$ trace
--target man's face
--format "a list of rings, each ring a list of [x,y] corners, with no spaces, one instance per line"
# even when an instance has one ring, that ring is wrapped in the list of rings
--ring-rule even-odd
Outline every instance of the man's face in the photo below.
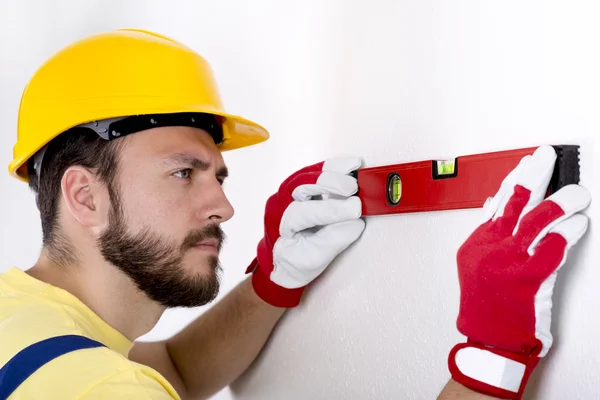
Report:
[[[233,209],[225,196],[221,185],[227,174],[221,154],[210,136],[202,130],[188,127],[163,127],[137,133],[127,137],[126,145],[120,153],[118,176],[113,187],[109,188],[112,201],[108,227],[98,240],[101,253],[106,259],[128,275],[140,289],[152,299],[166,307],[192,307],[206,304],[217,296],[219,288],[219,254],[224,236],[219,224],[233,217]]]

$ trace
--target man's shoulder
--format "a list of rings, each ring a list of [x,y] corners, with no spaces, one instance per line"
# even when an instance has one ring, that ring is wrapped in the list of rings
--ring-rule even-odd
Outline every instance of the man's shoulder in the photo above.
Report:
[[[88,365],[85,378],[88,382],[86,388],[82,388],[81,395],[83,399],[102,399],[106,398],[117,399],[125,398],[148,399],[180,399],[172,386],[162,375],[152,368],[130,360],[121,354],[108,348],[101,347],[92,349],[86,354],[86,350],[72,353],[70,359],[66,356],[62,363],[67,368],[74,370],[81,366]],[[56,370],[62,371],[62,366],[57,363]],[[89,363],[93,363],[90,367]]]
[[[90,400],[95,399],[142,399],[167,400],[180,399],[179,395],[166,379],[150,368],[138,364],[137,366],[132,365],[131,368],[123,369],[108,376],[92,385],[87,391],[81,395],[82,399]]]
[[[99,399],[103,398],[120,399],[130,398],[143,399],[179,399],[177,393],[161,374],[149,367],[132,361],[121,354],[106,347],[96,347],[73,351],[56,358],[45,365],[33,374],[19,390],[19,394],[24,398],[43,398],[44,391],[53,393],[50,398],[68,398]]]
[[[124,355],[108,347],[101,345],[97,347],[78,348],[60,355],[46,362],[22,383],[14,393],[23,398],[73,398],[94,399],[98,398],[125,399],[176,399],[180,398],[170,383],[158,372],[152,368],[131,360]],[[29,333],[29,343],[17,342],[12,338],[9,346],[13,348],[11,355],[17,354],[31,344],[38,343],[48,338],[32,340]],[[61,332],[53,329],[54,337],[65,336],[69,337],[86,336],[80,335],[73,335],[72,331]],[[36,359],[44,360],[44,355],[34,351],[28,355],[29,361]],[[0,368],[8,360],[5,356],[0,364]],[[0,340],[5,344],[9,344],[5,341],[0,333]]]
[[[49,300],[38,294],[33,296],[29,293],[5,288],[0,293],[0,344],[0,368],[23,350],[49,339],[64,336],[85,337],[106,345],[98,347],[79,349],[61,355],[44,364],[22,383],[15,392],[21,398],[48,398],[55,399],[78,398],[93,399],[97,398],[178,399],[176,392],[163,376],[154,369],[127,359],[127,350],[131,343],[125,338],[95,316],[80,307],[76,302]],[[29,358],[38,357],[38,353],[34,351]]]

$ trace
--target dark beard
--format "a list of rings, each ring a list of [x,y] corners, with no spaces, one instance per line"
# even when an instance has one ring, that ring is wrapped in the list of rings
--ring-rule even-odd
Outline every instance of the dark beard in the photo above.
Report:
[[[187,276],[182,264],[182,260],[186,251],[202,240],[211,238],[219,240],[219,251],[226,236],[218,225],[210,225],[202,229],[190,232],[180,246],[169,242],[163,238],[147,229],[135,235],[127,232],[118,197],[113,200],[108,229],[98,238],[99,249],[104,258],[131,278],[138,288],[142,291],[151,299],[168,308],[181,307],[195,307],[204,305],[215,299],[219,293],[220,283],[219,274],[221,267],[217,256],[211,255],[208,259],[210,271],[207,276],[201,275]]]

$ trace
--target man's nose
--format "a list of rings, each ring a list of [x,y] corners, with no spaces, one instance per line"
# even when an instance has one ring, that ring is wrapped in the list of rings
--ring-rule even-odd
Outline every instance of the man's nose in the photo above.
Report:
[[[214,180],[215,181],[203,185],[198,190],[197,200],[198,208],[198,218],[203,221],[208,220],[218,223],[224,222],[232,218],[234,214],[234,209],[224,192],[222,187],[218,181]]]

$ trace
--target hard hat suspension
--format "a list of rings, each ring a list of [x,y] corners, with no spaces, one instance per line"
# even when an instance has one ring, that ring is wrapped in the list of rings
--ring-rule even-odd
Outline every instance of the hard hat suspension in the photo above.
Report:
[[[222,125],[217,116],[205,113],[190,112],[188,113],[183,112],[179,113],[157,114],[149,114],[130,116],[112,118],[86,123],[77,126],[71,129],[82,128],[92,129],[101,138],[108,141],[112,140],[145,130],[159,127],[174,126],[187,126],[202,129],[211,135],[216,145],[222,144],[223,138],[223,132]],[[43,158],[49,144],[47,144],[35,153],[33,167],[36,172],[36,176],[39,189]]]

